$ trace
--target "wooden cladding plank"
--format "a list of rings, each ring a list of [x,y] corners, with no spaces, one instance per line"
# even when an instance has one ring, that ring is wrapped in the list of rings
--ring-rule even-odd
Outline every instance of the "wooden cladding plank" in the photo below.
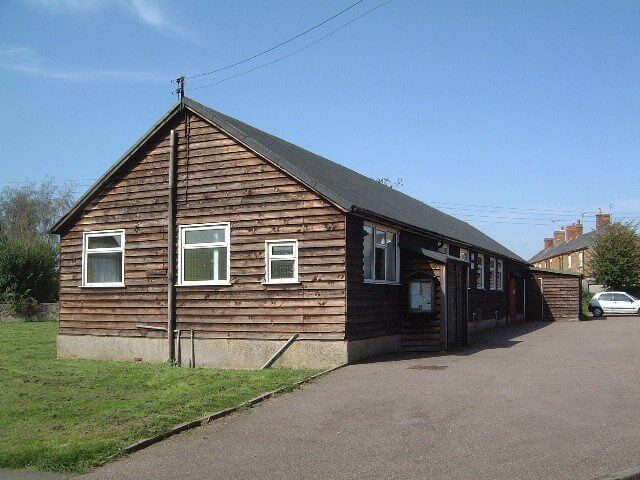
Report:
[[[182,328],[194,328],[202,335],[214,338],[284,338],[292,332],[302,333],[301,338],[344,338],[346,305],[345,260],[346,221],[344,215],[324,200],[208,123],[192,117],[188,149],[183,133],[179,134],[177,185],[177,224],[186,224],[231,221],[231,286],[177,287],[178,325]],[[166,300],[167,195],[169,145],[168,130],[160,133],[90,202],[77,222],[61,239],[61,332],[74,334],[148,336],[135,327],[136,323],[164,325]],[[116,289],[79,288],[82,268],[82,231],[122,228],[126,230],[125,287]],[[265,272],[264,240],[295,237],[299,242],[299,285],[263,285]],[[184,132],[184,122],[171,124],[178,132]]]

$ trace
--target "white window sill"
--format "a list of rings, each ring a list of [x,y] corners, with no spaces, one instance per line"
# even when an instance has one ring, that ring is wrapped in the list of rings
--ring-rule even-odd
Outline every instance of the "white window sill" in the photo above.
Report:
[[[83,285],[79,285],[78,288],[124,288],[125,284],[123,283],[121,284],[97,284]]]
[[[214,286],[218,286],[216,287],[225,286],[229,286],[233,285],[229,282],[220,283],[218,282],[214,283],[210,282],[195,282],[193,283],[184,283],[176,284],[173,286],[178,287],[193,287]]]
[[[290,280],[292,281],[272,282],[261,282],[262,285],[277,286],[298,285],[300,285],[302,282],[294,280]]]

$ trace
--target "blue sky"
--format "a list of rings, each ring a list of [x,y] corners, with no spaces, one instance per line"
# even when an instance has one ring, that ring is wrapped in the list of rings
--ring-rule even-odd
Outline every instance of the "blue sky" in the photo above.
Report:
[[[553,229],[577,220],[583,211],[587,230],[593,226],[593,211],[612,205],[617,218],[640,218],[640,2],[437,2],[394,0],[326,39],[285,60],[209,88],[195,89],[286,55],[321,37],[386,0],[365,0],[346,13],[284,47],[238,67],[187,82],[186,95],[372,177],[403,178],[401,190],[472,223],[524,257],[533,255]],[[137,0],[1,0],[0,5],[0,83],[2,91],[0,187],[50,176],[61,182],[76,180],[79,192],[98,177],[176,101],[169,81],[179,74],[194,75],[235,62],[289,38],[352,4],[355,0],[301,0],[178,2]]]

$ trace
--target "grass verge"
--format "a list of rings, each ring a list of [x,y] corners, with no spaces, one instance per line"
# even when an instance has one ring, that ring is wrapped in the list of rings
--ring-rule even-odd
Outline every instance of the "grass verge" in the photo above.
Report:
[[[174,368],[167,365],[85,360],[57,360],[56,354],[57,323],[0,323],[0,344],[3,352],[0,356],[0,467],[9,468],[29,467],[46,471],[83,473],[138,440],[159,434],[178,424],[242,403],[264,392],[284,387],[295,388],[295,383],[319,371],[313,370],[274,369],[258,371]]]

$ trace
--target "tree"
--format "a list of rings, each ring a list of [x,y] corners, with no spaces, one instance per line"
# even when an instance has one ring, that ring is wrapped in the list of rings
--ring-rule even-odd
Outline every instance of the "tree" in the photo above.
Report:
[[[637,224],[616,222],[597,235],[591,250],[590,268],[597,281],[609,288],[618,289],[640,283],[640,237],[637,232]]]
[[[51,226],[70,209],[74,196],[74,189],[72,185],[62,186],[56,185],[53,179],[46,179],[41,182],[32,182],[19,187],[5,187],[0,194],[0,237],[12,240],[22,238],[28,239],[41,238],[52,241],[53,237],[48,233]]]

